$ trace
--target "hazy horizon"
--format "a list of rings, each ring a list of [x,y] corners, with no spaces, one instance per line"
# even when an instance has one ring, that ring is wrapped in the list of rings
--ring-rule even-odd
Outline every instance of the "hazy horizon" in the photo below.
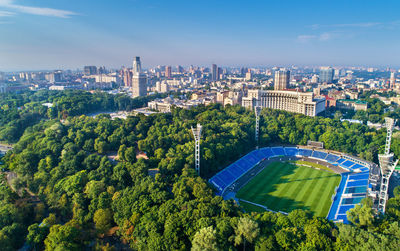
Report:
[[[0,0],[0,71],[11,71],[65,69],[75,70],[86,65],[106,66],[108,68],[130,67],[134,56],[141,56],[144,69],[160,65],[199,65],[208,66],[214,63],[223,66],[301,66],[352,66],[386,68],[400,68],[400,19],[397,12],[400,7],[400,1],[346,1],[342,0],[331,3],[320,1],[246,1],[155,1],[127,0],[114,1],[38,0]]]

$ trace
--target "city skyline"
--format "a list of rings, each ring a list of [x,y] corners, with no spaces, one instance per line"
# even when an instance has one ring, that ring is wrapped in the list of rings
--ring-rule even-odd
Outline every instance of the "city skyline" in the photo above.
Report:
[[[337,1],[333,4],[317,1],[297,2],[251,1],[245,4],[234,1],[221,1],[217,3],[210,1],[195,2],[177,1],[144,1],[124,0],[117,3],[106,1],[36,1],[0,0],[0,32],[3,36],[0,40],[0,71],[63,69],[71,69],[82,68],[86,65],[103,65],[109,68],[118,68],[131,65],[132,58],[137,55],[146,58],[143,68],[153,67],[157,65],[219,65],[229,67],[246,66],[250,67],[261,66],[346,66],[399,67],[400,50],[398,46],[400,38],[400,23],[396,11],[400,5],[398,1],[386,1],[382,3],[374,1]]]

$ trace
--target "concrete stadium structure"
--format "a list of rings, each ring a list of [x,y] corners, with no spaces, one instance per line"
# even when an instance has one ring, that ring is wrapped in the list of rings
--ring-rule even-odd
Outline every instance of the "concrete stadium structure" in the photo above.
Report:
[[[250,172],[263,161],[279,157],[288,157],[303,158],[312,161],[318,161],[318,163],[329,167],[334,171],[341,174],[341,180],[340,184],[336,189],[336,193],[332,198],[332,203],[327,218],[334,221],[348,223],[346,212],[352,208],[364,198],[368,196],[372,187],[369,183],[370,176],[370,172],[376,172],[378,168],[376,164],[351,156],[346,154],[318,149],[318,150],[304,146],[290,147],[268,147],[262,148],[252,151],[227,167],[208,180],[217,189],[217,193],[227,199],[229,198],[228,194],[233,186],[238,185],[235,182]]]

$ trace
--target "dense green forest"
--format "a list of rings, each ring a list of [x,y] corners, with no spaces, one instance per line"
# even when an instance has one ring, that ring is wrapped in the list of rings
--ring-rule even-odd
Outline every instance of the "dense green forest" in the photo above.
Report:
[[[147,117],[143,115],[111,120],[107,114],[93,118],[85,116],[71,116],[86,113],[58,110],[56,116],[50,116],[27,129],[11,151],[4,158],[7,171],[17,174],[17,178],[9,180],[10,188],[4,175],[0,185],[0,250],[12,250],[25,245],[36,250],[77,250],[88,249],[103,250],[124,249],[145,250],[315,250],[397,249],[400,244],[400,191],[395,191],[396,197],[389,200],[386,215],[375,215],[368,200],[350,212],[349,218],[353,225],[334,224],[323,218],[314,217],[310,212],[298,210],[291,212],[288,216],[269,212],[247,214],[232,201],[225,201],[213,192],[206,179],[255,147],[254,136],[254,116],[252,112],[238,106],[209,105],[196,107],[190,110],[175,109],[169,114],[155,114]],[[322,117],[311,117],[279,111],[263,109],[261,119],[260,145],[283,144],[306,144],[307,140],[319,140],[324,142],[326,148],[350,153],[374,161],[384,146],[385,130],[376,131],[365,126]],[[201,178],[193,170],[194,142],[189,128],[197,123],[203,124]],[[392,149],[396,156],[400,155],[400,140],[394,139]],[[136,158],[138,150],[146,152],[148,159]],[[148,175],[148,169],[157,169],[158,173],[153,177]]]
[[[43,119],[65,118],[69,116],[74,116],[91,113],[99,111],[129,110],[146,105],[148,101],[160,95],[155,95],[144,97],[140,97],[133,99],[126,95],[113,95],[103,92],[96,92],[92,93],[78,90],[56,91],[41,90],[36,92],[30,91],[26,91],[22,93],[6,93],[0,94],[0,141],[11,143],[15,143],[22,135],[25,129],[37,123]],[[45,103],[50,103],[54,106],[50,108],[43,105]]]

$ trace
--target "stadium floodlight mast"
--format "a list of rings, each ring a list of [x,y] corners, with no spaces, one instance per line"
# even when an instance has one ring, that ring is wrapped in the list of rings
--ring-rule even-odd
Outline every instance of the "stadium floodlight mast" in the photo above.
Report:
[[[256,123],[255,130],[255,140],[258,148],[259,136],[259,119],[261,111],[261,106],[256,105],[255,108]]]
[[[385,119],[385,123],[387,130],[386,142],[385,146],[385,150],[384,154],[378,154],[381,177],[381,181],[379,195],[378,210],[385,214],[386,203],[388,199],[388,195],[389,181],[392,174],[399,160],[393,161],[394,153],[390,153],[390,149],[392,133],[394,125],[396,121],[392,118],[386,117]]]
[[[198,173],[199,176],[200,174],[200,141],[202,128],[203,127],[199,124],[198,123],[196,128],[191,127],[192,132],[195,140],[195,169]]]

